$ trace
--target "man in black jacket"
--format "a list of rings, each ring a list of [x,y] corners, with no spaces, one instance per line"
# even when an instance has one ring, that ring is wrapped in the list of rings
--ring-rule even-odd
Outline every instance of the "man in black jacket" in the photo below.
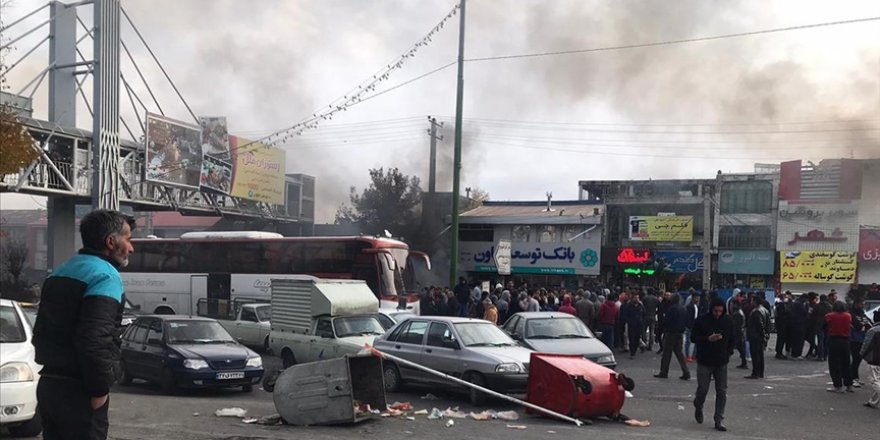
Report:
[[[127,266],[129,253],[134,252],[130,237],[135,224],[134,219],[116,211],[98,210],[90,213],[81,220],[80,229],[84,248],[75,256],[54,270],[43,286],[40,307],[34,329],[35,361],[43,366],[37,392],[44,439],[106,439],[108,430],[109,389],[114,379],[114,368],[120,356],[119,334],[124,302],[123,282],[116,268]]]
[[[683,336],[685,329],[685,316],[686,312],[683,306],[679,305],[680,295],[671,295],[668,300],[670,304],[664,315],[663,329],[664,329],[662,346],[663,352],[660,372],[653,377],[660,378],[667,378],[671,356],[674,353],[682,371],[681,380],[690,380],[690,373],[682,350]]]
[[[719,298],[713,298],[709,306],[710,312],[698,317],[692,330],[691,339],[696,346],[698,388],[694,402],[695,410],[695,418],[698,423],[703,423],[703,408],[709,388],[710,383],[714,378],[716,395],[714,419],[715,423],[715,429],[722,432],[728,429],[722,425],[726,403],[727,379],[727,365],[735,347],[732,320],[726,314],[724,301]]]
[[[646,296],[642,300],[645,310],[645,328],[647,339],[647,350],[653,350],[653,345],[655,341],[655,329],[657,321],[657,312],[660,301],[655,294],[654,289],[649,289]]]
[[[752,372],[750,376],[746,376],[747,379],[758,379],[764,377],[764,351],[769,340],[770,330],[770,322],[769,311],[763,305],[761,299],[756,296],[751,298],[753,308],[747,319],[746,334],[749,343],[749,347],[752,360]]]

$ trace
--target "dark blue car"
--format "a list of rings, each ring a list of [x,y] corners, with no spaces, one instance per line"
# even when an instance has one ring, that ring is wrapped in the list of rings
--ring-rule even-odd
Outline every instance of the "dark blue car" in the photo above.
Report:
[[[137,378],[160,384],[164,391],[171,394],[177,393],[182,388],[209,388],[242,387],[244,391],[252,391],[253,385],[260,382],[264,373],[261,356],[237,342],[217,321],[208,318],[167,315],[149,315],[138,317],[125,331],[121,339],[122,357],[118,381],[125,386]]]

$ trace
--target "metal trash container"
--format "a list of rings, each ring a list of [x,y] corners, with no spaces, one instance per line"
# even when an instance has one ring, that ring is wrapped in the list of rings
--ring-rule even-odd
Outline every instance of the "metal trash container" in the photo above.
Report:
[[[625,399],[625,391],[633,390],[634,382],[622,374],[588,360],[578,355],[567,355],[531,353],[528,382],[527,401],[531,403],[565,415],[577,418],[612,417],[619,415]]]
[[[358,404],[364,404],[384,412],[387,406],[381,360],[372,356],[352,356],[291,366],[280,374],[275,385],[273,393],[276,409],[283,420],[292,425],[325,425],[358,423],[372,417],[370,413],[360,413],[354,408]]]

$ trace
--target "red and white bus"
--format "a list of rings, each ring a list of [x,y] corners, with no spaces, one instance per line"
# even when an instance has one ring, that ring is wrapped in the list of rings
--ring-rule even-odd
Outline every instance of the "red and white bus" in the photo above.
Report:
[[[430,261],[425,253],[410,251],[406,243],[392,239],[362,236],[348,237],[284,237],[279,234],[262,232],[198,232],[184,234],[178,239],[147,238],[133,240],[135,251],[130,257],[129,265],[121,270],[127,298],[147,312],[161,314],[194,314],[199,299],[233,300],[237,298],[270,299],[271,279],[306,275],[328,279],[363,279],[380,300],[380,307],[397,308],[405,303],[408,310],[418,314],[419,302],[416,272],[430,270]]]

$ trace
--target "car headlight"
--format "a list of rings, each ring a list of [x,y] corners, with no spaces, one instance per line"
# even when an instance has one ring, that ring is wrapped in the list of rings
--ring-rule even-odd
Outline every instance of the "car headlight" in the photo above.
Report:
[[[184,367],[190,369],[198,370],[199,369],[204,369],[209,368],[208,364],[205,360],[197,359],[186,359],[183,363]]]
[[[124,326],[128,326],[133,323],[134,319],[133,318],[124,317],[121,321],[121,326],[126,327]]]
[[[19,382],[26,382],[35,380],[33,371],[27,363],[21,362],[11,362],[0,367],[0,383]]]
[[[258,356],[259,357],[253,357],[248,359],[247,362],[246,366],[249,367],[253,367],[257,368],[262,367],[262,358]]]
[[[600,364],[608,364],[615,363],[615,359],[613,354],[608,354],[610,355],[605,355],[598,358],[596,362]]]
[[[517,373],[522,373],[523,371],[522,366],[516,363],[504,363],[496,366],[496,373],[508,374]]]

